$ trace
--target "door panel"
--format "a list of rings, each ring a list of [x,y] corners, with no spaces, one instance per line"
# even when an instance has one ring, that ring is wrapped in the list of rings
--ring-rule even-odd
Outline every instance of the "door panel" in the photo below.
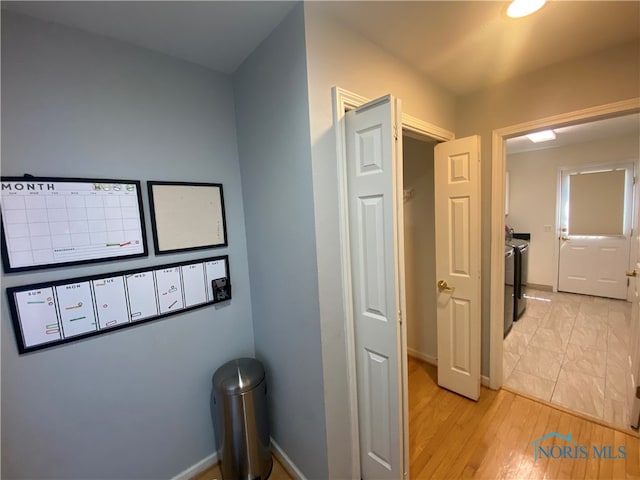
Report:
[[[627,299],[627,280],[624,274],[629,260],[629,239],[625,237],[616,238],[569,237],[561,241],[559,261],[559,279],[558,290],[567,292],[622,299]]]
[[[481,331],[480,262],[481,258],[480,239],[480,137],[474,136],[438,144],[435,148],[435,165],[436,245],[436,269],[438,284],[437,320],[438,352],[438,381],[439,385],[475,400],[480,396],[480,353]]]
[[[402,331],[399,315],[402,304],[399,269],[403,248],[398,236],[398,223],[403,218],[401,195],[401,164],[398,159],[401,148],[395,137],[400,113],[395,100],[389,96],[370,103],[346,114],[347,174],[355,336],[361,475],[363,479],[383,478],[390,479],[401,479],[405,473],[404,414],[406,375],[403,362]]]
[[[393,470],[389,461],[392,457],[391,446],[389,440],[391,432],[391,408],[389,394],[390,390],[389,379],[390,375],[389,368],[389,358],[365,349],[365,382],[370,388],[363,400],[365,408],[363,413],[366,420],[365,450],[371,459],[389,471]]]

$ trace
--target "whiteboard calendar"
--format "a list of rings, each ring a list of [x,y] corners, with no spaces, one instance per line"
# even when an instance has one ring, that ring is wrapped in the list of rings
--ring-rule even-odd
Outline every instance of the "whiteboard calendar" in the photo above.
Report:
[[[143,219],[140,182],[131,180],[100,180],[23,177],[1,177],[1,197],[3,257],[5,271],[10,272],[107,260],[116,258],[147,255],[146,237]]]
[[[231,299],[228,255],[200,260],[98,276],[85,277],[40,284],[8,288],[7,292],[19,351],[24,353],[106,332]],[[225,287],[216,287],[220,281]]]

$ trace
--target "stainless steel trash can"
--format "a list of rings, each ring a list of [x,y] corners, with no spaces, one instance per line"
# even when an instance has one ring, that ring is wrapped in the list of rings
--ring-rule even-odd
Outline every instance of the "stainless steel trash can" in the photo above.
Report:
[[[217,369],[213,377],[213,406],[216,447],[221,464],[222,476],[224,480],[266,480],[272,470],[272,462],[267,407],[267,388],[264,368],[258,360],[250,358],[240,358],[226,363]]]

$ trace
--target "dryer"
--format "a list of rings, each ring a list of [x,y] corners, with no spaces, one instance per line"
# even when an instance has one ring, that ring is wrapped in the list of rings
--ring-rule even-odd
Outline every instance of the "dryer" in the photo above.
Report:
[[[514,248],[509,245],[505,245],[505,271],[504,302],[504,332],[503,337],[506,337],[513,325],[514,293],[515,259],[515,253]]]
[[[514,238],[507,240],[506,244],[514,248],[515,253],[514,286],[514,290],[513,321],[517,321],[522,315],[526,309],[526,292],[528,280],[528,273],[529,241]]]

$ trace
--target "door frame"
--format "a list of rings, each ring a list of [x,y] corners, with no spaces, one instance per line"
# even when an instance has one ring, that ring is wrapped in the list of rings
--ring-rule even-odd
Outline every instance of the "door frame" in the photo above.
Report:
[[[491,241],[490,316],[490,354],[489,387],[498,390],[503,384],[503,333],[504,311],[504,230],[506,153],[505,142],[508,138],[519,136],[541,129],[562,127],[605,118],[620,116],[640,111],[640,97],[560,114],[492,130],[492,168],[491,191]],[[633,258],[637,258],[637,252],[632,251]]]
[[[334,86],[332,90],[333,122],[336,144],[336,152],[341,259],[341,275],[343,287],[343,298],[345,326],[345,338],[347,358],[349,404],[351,439],[351,458],[360,459],[357,395],[355,338],[350,245],[349,230],[346,144],[345,113],[368,103],[370,99],[344,89]],[[455,139],[454,133],[432,124],[406,114],[402,112],[402,129],[410,136],[446,141]],[[404,424],[402,429],[405,440],[404,459],[406,469],[409,463],[408,438],[408,398],[402,399]],[[403,329],[405,333],[401,341],[401,364],[406,376],[407,362],[406,319],[403,319]],[[355,460],[352,464],[352,478],[361,478],[360,462]],[[404,296],[404,265],[400,265],[400,289]]]

